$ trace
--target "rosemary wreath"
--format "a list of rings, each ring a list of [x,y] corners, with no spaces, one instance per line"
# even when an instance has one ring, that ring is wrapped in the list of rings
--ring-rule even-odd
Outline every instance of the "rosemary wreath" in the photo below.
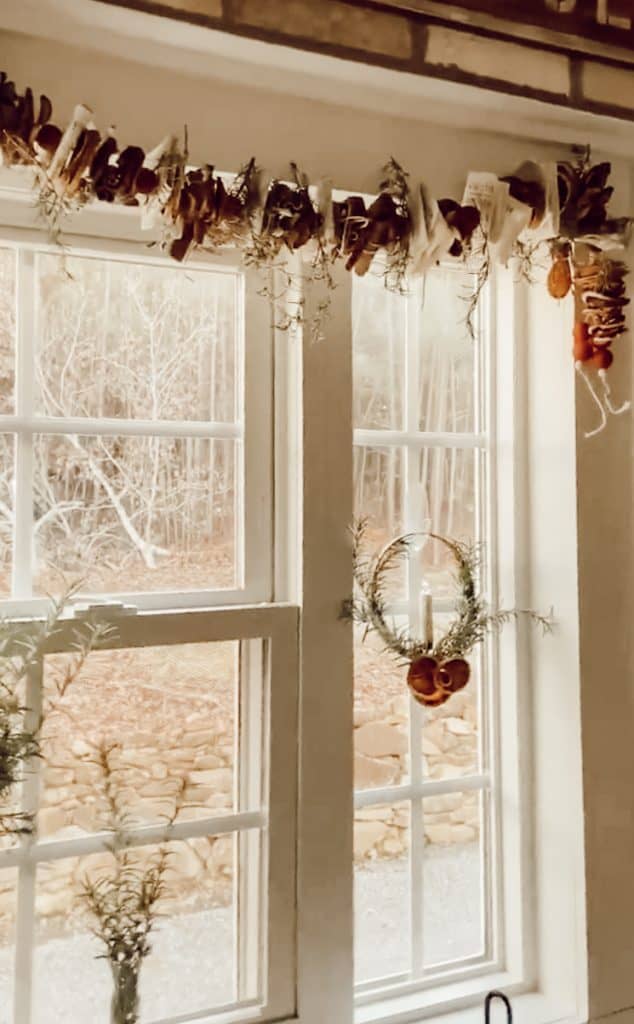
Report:
[[[360,519],[353,524],[353,570],[357,593],[346,610],[347,617],[362,624],[380,637],[386,649],[409,667],[408,683],[417,702],[436,707],[466,685],[470,677],[470,667],[466,659],[475,646],[483,642],[489,633],[497,631],[505,624],[523,614],[527,615],[546,632],[552,628],[551,618],[528,610],[510,609],[491,610],[479,592],[477,582],[481,559],[481,547],[430,532],[400,535],[386,545],[374,556],[368,556],[363,549],[368,520]],[[409,553],[412,542],[422,537],[438,540],[451,552],[456,566],[455,579],[459,592],[455,606],[455,617],[446,632],[432,644],[411,634],[406,627],[399,628],[390,620],[387,584],[391,574]]]

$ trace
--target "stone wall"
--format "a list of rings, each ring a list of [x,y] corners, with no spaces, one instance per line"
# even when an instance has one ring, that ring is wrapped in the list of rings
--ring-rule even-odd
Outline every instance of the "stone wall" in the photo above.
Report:
[[[184,819],[232,811],[233,747],[226,722],[217,717],[210,731],[195,720],[180,726],[175,723],[162,736],[159,755],[155,733],[142,729],[132,732],[126,747],[114,757],[119,798],[132,824],[153,824],[173,815],[178,799],[185,800],[178,817]],[[106,814],[93,748],[79,738],[68,748],[59,735],[49,741],[43,777],[38,829],[42,839],[79,837],[105,824]],[[407,720],[409,695],[402,693],[381,706],[364,704],[355,712],[355,775],[358,788],[393,785],[409,771]],[[432,779],[456,777],[475,768],[477,745],[477,692],[471,687],[434,712],[426,712],[422,730],[423,770]],[[190,905],[203,897],[221,902],[230,897],[229,884],[233,870],[232,839],[223,836],[172,843],[170,898],[180,905]],[[357,809],[354,829],[356,862],[405,856],[409,846],[409,810],[406,804]],[[425,800],[424,827],[426,843],[445,845],[474,842],[479,832],[478,794],[465,792],[432,797]],[[67,914],[86,872],[103,871],[111,861],[106,853],[60,861],[38,868],[37,910],[43,919]],[[0,916],[12,916],[15,898],[14,878],[0,878]],[[151,848],[137,856],[153,856]],[[183,797],[178,797],[185,779]]]
[[[360,789],[395,785],[409,773],[408,713],[409,695],[405,693],[392,698],[385,706],[362,705],[355,709],[355,786]],[[472,686],[453,696],[446,705],[433,711],[425,711],[422,717],[422,766],[425,777],[432,779],[457,778],[477,770],[478,750],[477,719],[477,690]],[[426,844],[448,845],[473,842],[478,838],[480,823],[479,798],[475,792],[460,792],[430,797],[424,801],[424,832]],[[386,807],[369,807],[355,811],[355,857],[357,861],[404,855],[408,848],[409,810],[405,804]]]

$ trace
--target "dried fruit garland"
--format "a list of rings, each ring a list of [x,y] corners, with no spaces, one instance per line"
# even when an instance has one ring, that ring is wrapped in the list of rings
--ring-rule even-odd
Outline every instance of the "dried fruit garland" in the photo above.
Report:
[[[390,542],[373,557],[366,556],[363,551],[367,522],[359,519],[353,526],[353,569],[357,593],[345,611],[346,616],[360,623],[378,635],[387,650],[408,666],[407,684],[416,702],[428,707],[438,707],[469,683],[471,671],[467,657],[476,646],[484,641],[487,635],[521,614],[526,614],[546,630],[551,628],[551,619],[532,612],[513,609],[490,610],[478,590],[477,580],[480,561],[478,547],[434,533],[401,535]],[[388,586],[394,571],[409,554],[412,544],[423,537],[438,541],[450,551],[456,566],[456,581],[460,592],[455,605],[456,616],[446,632],[434,642],[430,596],[425,638],[413,637],[407,628],[398,629],[390,620]]]
[[[95,129],[90,108],[79,104],[65,130],[54,124],[51,100],[42,95],[37,105],[30,87],[21,95],[5,73],[0,73],[0,155],[5,165],[29,165],[35,172],[41,209],[54,236],[64,215],[94,200],[142,207],[144,225],[160,225],[166,250],[180,262],[194,249],[213,250],[227,246],[239,246],[248,265],[271,266],[286,249],[310,254],[315,277],[332,284],[329,268],[334,259],[343,258],[347,269],[364,276],[380,252],[384,257],[386,285],[404,291],[408,276],[420,275],[446,257],[478,262],[476,299],[493,264],[517,255],[521,269],[536,246],[547,242],[553,259],[547,288],[559,300],[575,289],[574,358],[602,412],[601,430],[609,413],[618,414],[630,406],[613,407],[605,374],[614,360],[612,344],[625,330],[625,265],[606,254],[624,242],[630,218],[611,219],[606,209],[614,191],[608,184],[610,163],[591,165],[587,151],[579,161],[545,165],[526,161],[513,175],[470,174],[462,204],[448,198],[433,201],[422,185],[412,189],[407,175],[393,158],[386,165],[377,198],[368,205],[361,195],[334,201],[325,182],[312,191],[305,176],[291,163],[291,182],[265,181],[253,158],[233,180],[216,173],[212,165],[190,168],[186,135],[183,147],[169,136],[149,153],[135,145],[120,148],[112,132]],[[585,370],[598,370],[604,393],[599,396]],[[474,298],[467,320],[472,321]]]
[[[227,245],[242,246],[249,262],[268,265],[286,248],[293,251],[315,243],[325,248],[327,259],[345,258],[347,268],[363,276],[379,251],[387,254],[387,278],[401,288],[409,263],[413,225],[407,176],[393,159],[386,166],[378,197],[368,207],[360,195],[334,203],[327,188],[318,201],[312,199],[306,178],[291,163],[292,183],[275,180],[264,184],[253,158],[230,185],[211,165],[190,169],[186,141],[183,147],[169,137],[148,154],[138,145],[120,148],[111,130],[102,134],[93,126],[91,109],[78,104],[65,131],[52,122],[52,103],[43,95],[37,105],[30,87],[21,95],[5,73],[0,73],[0,153],[6,166],[25,165],[36,169],[42,209],[52,230],[58,229],[61,216],[93,200],[144,207],[144,222],[162,224],[165,244],[172,257],[181,262],[193,248],[214,249]],[[445,251],[460,255],[479,223],[479,213],[473,206],[466,212],[450,198],[436,204],[450,238]]]

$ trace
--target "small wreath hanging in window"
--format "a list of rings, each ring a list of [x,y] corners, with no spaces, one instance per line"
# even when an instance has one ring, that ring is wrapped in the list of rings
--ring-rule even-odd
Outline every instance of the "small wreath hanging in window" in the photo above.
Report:
[[[353,524],[353,569],[357,593],[346,610],[348,617],[364,625],[367,632],[377,633],[387,650],[408,666],[407,683],[414,698],[418,703],[428,707],[439,707],[469,682],[471,670],[467,657],[474,648],[485,640],[486,636],[521,615],[527,615],[547,632],[552,628],[552,618],[531,611],[514,609],[491,610],[478,590],[477,580],[480,563],[480,551],[478,546],[433,533],[411,533],[396,537],[372,557],[362,553],[367,523],[365,519]],[[408,556],[413,542],[423,537],[438,541],[450,551],[456,566],[455,578],[459,591],[455,606],[456,615],[446,632],[435,641],[433,635],[431,594],[426,596],[424,638],[412,636],[408,628],[398,628],[390,621],[387,583],[392,573],[401,561]]]

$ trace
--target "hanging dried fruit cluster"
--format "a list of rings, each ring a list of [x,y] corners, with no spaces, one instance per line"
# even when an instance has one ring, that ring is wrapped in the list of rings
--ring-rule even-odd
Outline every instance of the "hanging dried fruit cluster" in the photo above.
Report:
[[[258,200],[257,183],[257,168],[253,158],[228,188],[220,175],[215,174],[212,166],[187,171],[173,163],[171,188],[162,212],[180,231],[180,235],[172,240],[169,246],[170,255],[180,262],[184,260],[193,246],[214,250],[230,245],[240,245],[248,234],[251,215]]]
[[[476,263],[477,288],[469,301],[468,322],[473,330],[474,307],[495,261],[506,263],[511,254],[521,254],[520,264],[525,270],[526,254],[545,241],[553,258],[547,286],[553,298],[563,299],[576,284],[575,361],[580,365],[605,372],[614,360],[610,345],[625,329],[625,267],[605,254],[623,242],[630,218],[610,218],[607,208],[614,191],[609,185],[610,163],[592,165],[587,151],[580,160],[549,165],[526,161],[510,176],[470,173],[462,203],[449,198],[432,201],[421,184],[412,190],[405,170],[392,158],[385,167],[376,198],[369,204],[358,194],[335,200],[323,182],[312,190],[306,177],[291,163],[291,181],[264,182],[253,158],[233,180],[218,174],[212,165],[190,167],[186,134],[183,147],[169,137],[149,153],[134,144],[120,149],[112,131],[100,132],[94,125],[89,107],[78,105],[68,126],[63,130],[53,122],[52,103],[43,95],[36,104],[31,88],[20,94],[4,72],[0,76],[0,152],[5,165],[29,165],[35,169],[40,206],[53,233],[58,233],[62,216],[92,200],[142,206],[144,223],[161,226],[164,244],[174,259],[182,262],[194,249],[215,250],[224,246],[240,247],[249,266],[272,267],[285,250],[307,254],[314,278],[332,285],[331,263],[340,257],[348,270],[363,276],[381,253],[387,287],[404,290],[408,277],[422,274],[447,256]]]
[[[625,280],[627,269],[623,262],[610,259],[602,253],[590,250],[582,263],[580,256],[576,259],[574,269],[574,288],[576,313],[574,347],[575,359],[582,363],[589,363],[597,369],[606,371],[613,363],[612,343],[625,331],[625,308],[630,301],[626,294]]]
[[[573,357],[578,370],[583,376],[601,414],[599,427],[586,436],[598,433],[606,423],[608,413],[616,415],[629,409],[629,402],[617,408],[613,406],[605,374],[614,362],[613,343],[627,331],[625,309],[629,302],[626,292],[627,265],[609,255],[610,250],[624,243],[630,224],[628,218],[611,218],[608,213],[608,205],[614,190],[608,183],[612,165],[606,162],[591,166],[588,152],[577,163],[562,162],[557,165],[560,237],[552,241],[550,246],[552,262],[547,281],[549,293],[553,298],[562,299],[572,290],[574,295]],[[603,388],[602,399],[585,373],[586,368],[598,371]]]
[[[270,182],[264,200],[259,226],[255,227],[247,254],[247,261],[259,265],[272,263],[279,255],[284,246],[291,252],[300,249],[318,236],[323,228],[324,218],[310,196],[308,181],[295,164],[290,164],[294,181],[291,185],[278,180]]]
[[[587,158],[577,164],[563,163],[558,164],[558,186],[560,209],[560,230],[567,240],[556,243],[552,247],[553,263],[548,280],[549,292],[556,298],[565,297],[574,281],[575,301],[575,327],[574,350],[575,360],[584,363],[589,362],[598,369],[608,369],[614,359],[610,347],[616,338],[626,331],[624,309],[628,301],[625,295],[626,265],[610,258],[605,252],[604,239],[617,240],[625,235],[628,225],[627,220],[609,218],[607,206],[614,189],[607,184],[612,167],[606,162],[591,167]]]

